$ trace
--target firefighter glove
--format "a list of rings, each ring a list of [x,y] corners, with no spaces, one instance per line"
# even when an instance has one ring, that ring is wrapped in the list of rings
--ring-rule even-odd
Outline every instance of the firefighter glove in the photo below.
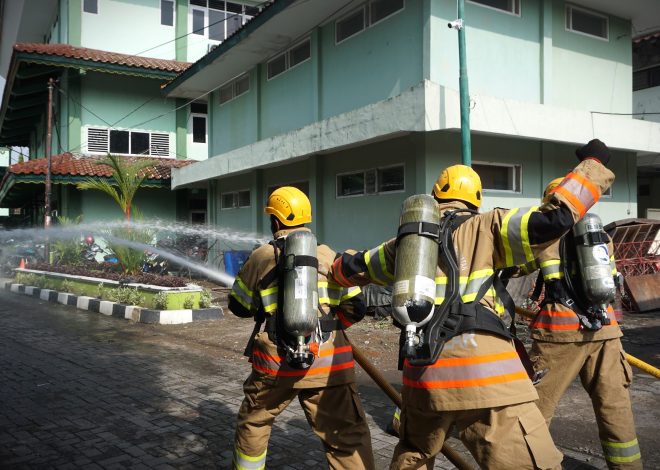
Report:
[[[610,159],[610,152],[607,146],[603,142],[598,139],[593,139],[585,145],[577,149],[575,153],[579,160],[582,161],[589,158],[597,160],[606,167]]]

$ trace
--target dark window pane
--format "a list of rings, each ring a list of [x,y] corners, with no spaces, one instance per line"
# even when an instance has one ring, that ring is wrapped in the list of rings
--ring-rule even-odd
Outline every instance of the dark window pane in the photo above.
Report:
[[[282,73],[286,70],[286,63],[285,54],[283,54],[268,62],[267,69],[267,76],[269,79],[274,77]]]
[[[249,190],[245,190],[243,191],[239,191],[238,194],[238,206],[241,207],[249,207],[250,205],[250,192]]]
[[[364,194],[364,187],[365,181],[364,176],[364,172],[337,176],[337,196],[347,196]]]
[[[191,103],[191,112],[194,113],[203,114],[207,114],[207,104],[205,103]]]
[[[230,2],[226,2],[226,11],[233,13],[242,13],[242,9],[243,5],[241,4]]]
[[[363,30],[365,26],[364,23],[364,9],[362,8],[345,18],[336,22],[336,42],[339,42]]]
[[[207,6],[207,0],[190,0],[190,4],[193,5],[205,7]]]
[[[235,83],[235,90],[236,96],[238,96],[249,91],[250,82],[249,81],[249,75],[245,75],[245,76],[238,78]]]
[[[478,174],[481,180],[483,189],[517,191],[520,185],[515,180],[519,178],[520,172],[516,171],[516,167],[481,164],[473,164],[472,167]]]
[[[206,143],[206,118],[198,116],[193,116],[192,120],[193,134],[193,142],[198,143]]]
[[[245,14],[251,16],[256,16],[259,12],[259,8],[257,7],[252,7],[246,6],[245,9]]]
[[[213,10],[209,10],[209,38],[214,40],[221,41],[225,40],[225,12]]]
[[[242,15],[231,13],[227,13],[227,34],[226,38],[230,36],[242,26]]]
[[[88,13],[98,14],[98,0],[84,0],[83,7],[83,11],[87,13]]]
[[[129,131],[110,130],[110,153],[118,153],[129,154]]]
[[[404,190],[404,166],[395,166],[397,167],[384,168],[378,170],[378,192],[400,191]]]
[[[223,209],[227,209],[236,207],[236,201],[237,195],[236,191],[231,193],[225,193],[221,195],[221,208]]]
[[[311,54],[311,48],[310,41],[308,40],[290,50],[290,68],[310,58]]]
[[[572,29],[581,32],[603,38],[607,38],[607,22],[606,18],[598,16],[576,9],[571,9],[572,21]]]
[[[224,103],[232,99],[233,97],[233,82],[232,82],[220,88],[219,92],[220,98],[220,104]]]
[[[470,0],[474,3],[480,4],[505,11],[518,14],[519,12],[517,5],[518,0]]]
[[[173,0],[161,0],[161,25],[173,26],[174,22],[174,4]]]
[[[205,35],[204,28],[204,19],[205,15],[203,11],[199,10],[193,10],[192,15],[192,33],[199,35]]]
[[[371,24],[375,23],[392,14],[395,12],[404,8],[404,0],[373,0],[370,5],[370,20]]]
[[[212,9],[225,11],[225,1],[223,0],[209,0],[208,6]]]
[[[149,134],[140,132],[131,132],[131,154],[148,155],[149,153]]]

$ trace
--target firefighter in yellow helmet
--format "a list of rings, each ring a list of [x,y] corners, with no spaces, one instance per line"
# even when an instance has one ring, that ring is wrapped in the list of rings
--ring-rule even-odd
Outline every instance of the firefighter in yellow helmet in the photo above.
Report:
[[[359,287],[342,288],[329,275],[336,253],[325,245],[316,245],[314,236],[304,225],[312,222],[311,206],[306,194],[294,187],[281,187],[270,194],[265,211],[269,215],[274,240],[254,250],[237,275],[229,299],[229,309],[238,317],[254,317],[256,324],[245,352],[252,364],[252,371],[244,384],[245,397],[238,414],[233,461],[234,469],[264,468],[271,429],[275,418],[297,397],[311,427],[323,442],[330,468],[373,469],[374,464],[369,430],[355,384],[352,349],[343,331],[364,317],[366,309]],[[288,325],[311,313],[312,328],[307,333],[295,336]],[[301,300],[310,298],[308,313],[291,311]],[[288,281],[287,273],[302,273],[293,287]],[[294,250],[301,247],[311,249],[311,253],[299,253]],[[311,272],[311,281],[303,275]]]
[[[549,425],[560,398],[578,375],[585,389],[591,397],[598,427],[600,440],[608,467],[612,469],[642,469],[642,463],[639,445],[637,439],[629,392],[633,372],[626,360],[620,339],[622,335],[611,305],[607,306],[606,319],[596,321],[583,306],[589,302],[584,293],[576,292],[572,283],[566,281],[565,257],[560,255],[560,241],[554,243],[542,252],[537,261],[540,271],[532,300],[537,301],[544,287],[544,297],[540,310],[530,326],[532,340],[531,358],[537,371],[544,371],[545,375],[536,388],[539,395],[539,409]],[[543,203],[551,199],[563,179],[559,178],[549,182],[544,192]],[[606,241],[608,254],[613,253],[613,245],[605,232],[600,232],[603,237],[600,248],[604,253]],[[614,257],[609,255],[611,276],[618,280]],[[603,280],[614,284],[612,278]]]
[[[461,165],[452,166],[442,172],[432,191],[441,214],[437,240],[444,240],[435,276],[435,313],[417,338],[436,353],[428,356],[428,362],[410,360],[410,349],[404,349],[402,403],[399,442],[395,449],[391,469],[433,468],[435,455],[439,452],[450,428],[455,425],[461,439],[483,469],[543,469],[560,468],[562,456],[553,443],[543,417],[534,402],[538,397],[530,378],[530,371],[524,367],[513,344],[511,334],[501,320],[504,310],[501,302],[506,296],[495,272],[533,261],[542,250],[569,230],[599,198],[612,182],[615,175],[605,167],[609,160],[609,150],[599,141],[593,141],[576,151],[580,163],[562,182],[550,201],[540,207],[501,209],[477,213],[482,201],[480,178],[472,169]],[[404,244],[392,239],[372,249],[354,254],[345,253],[333,263],[333,275],[343,286],[362,285],[372,282],[384,285],[393,285],[398,248]],[[428,226],[416,233],[406,233],[402,223],[398,236],[431,237],[432,227]],[[393,295],[399,289],[408,291],[405,283],[394,285]]]

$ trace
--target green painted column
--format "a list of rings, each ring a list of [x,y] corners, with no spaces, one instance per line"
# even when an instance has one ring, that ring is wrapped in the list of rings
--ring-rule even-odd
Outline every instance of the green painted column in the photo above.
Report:
[[[188,0],[176,0],[175,29],[175,37],[177,38],[175,42],[175,58],[179,61],[188,61],[187,54],[187,46],[188,36],[186,36],[188,24]]]
[[[540,84],[541,88],[540,93],[540,100],[541,104],[551,104],[552,100],[553,46],[553,11],[552,0],[543,0],[541,7],[541,36],[540,40],[541,44],[541,71],[540,75],[541,79]]]
[[[81,34],[82,24],[82,0],[68,0],[68,44],[75,46],[81,46],[82,44]]]
[[[187,157],[187,128],[188,106],[181,107],[186,103],[186,99],[176,99],[175,106],[180,109],[176,110],[176,152],[176,159],[183,159]]]
[[[67,121],[68,125],[67,134],[67,144],[66,149],[72,152],[82,153],[81,131],[82,127],[81,122],[81,108],[79,104],[81,101],[81,82],[82,78],[78,70],[74,69],[69,69],[66,75],[67,81],[66,85],[68,97],[66,107],[68,114]]]
[[[463,165],[471,166],[471,150],[470,127],[469,115],[470,111],[469,100],[469,92],[467,70],[466,47],[464,16],[464,0],[457,0],[458,4],[458,21],[456,27],[458,31],[459,59],[459,81],[460,103],[461,127],[461,139],[462,161]]]

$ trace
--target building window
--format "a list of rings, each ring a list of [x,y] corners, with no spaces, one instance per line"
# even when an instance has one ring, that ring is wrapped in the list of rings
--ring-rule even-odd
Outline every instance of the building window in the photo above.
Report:
[[[193,143],[207,143],[207,105],[204,103],[191,103],[192,134]]]
[[[394,166],[370,169],[337,175],[336,192],[336,197],[345,197],[358,196],[372,194],[380,194],[396,192],[400,192],[405,190],[405,172],[404,165],[394,165]]]
[[[98,14],[98,0],[84,0],[83,3],[83,10],[85,13]]]
[[[660,86],[660,65],[656,65],[642,70],[638,70],[633,73],[633,91],[636,91],[654,87]]]
[[[238,3],[220,0],[190,0],[190,20],[192,33],[207,37],[211,40],[221,42],[231,35],[254,16],[259,12],[259,8],[245,5]]]
[[[609,38],[609,20],[607,16],[599,14],[580,8],[570,5],[566,5],[566,29],[573,32],[590,36],[606,40]]]
[[[170,26],[174,25],[174,0],[161,0],[160,4],[161,20],[161,25]]]
[[[250,80],[248,74],[245,74],[234,79],[222,86],[219,90],[220,104],[223,104],[248,92],[250,88]]]
[[[166,157],[170,157],[169,146],[169,134],[165,133],[108,129],[106,128],[90,128],[87,128],[87,151],[90,153],[105,154],[109,153],[116,154]]]
[[[372,0],[363,6],[349,13],[345,16],[335,22],[335,40],[337,44],[357,34],[384,19],[404,9],[404,0]]]
[[[492,163],[480,162],[478,163],[473,163],[472,167],[480,177],[483,190],[500,191],[506,191],[520,193],[522,189],[522,176],[521,165],[497,163]]]
[[[267,77],[269,80],[282,73],[306,61],[311,58],[311,44],[310,39],[307,39],[302,42],[295,45],[289,49],[267,62]]]
[[[238,191],[228,192],[221,194],[221,209],[225,209],[244,208],[250,207],[251,203],[250,194],[250,190],[242,190]]]
[[[520,16],[520,0],[467,0],[472,3],[489,8],[509,13],[515,15]]]

